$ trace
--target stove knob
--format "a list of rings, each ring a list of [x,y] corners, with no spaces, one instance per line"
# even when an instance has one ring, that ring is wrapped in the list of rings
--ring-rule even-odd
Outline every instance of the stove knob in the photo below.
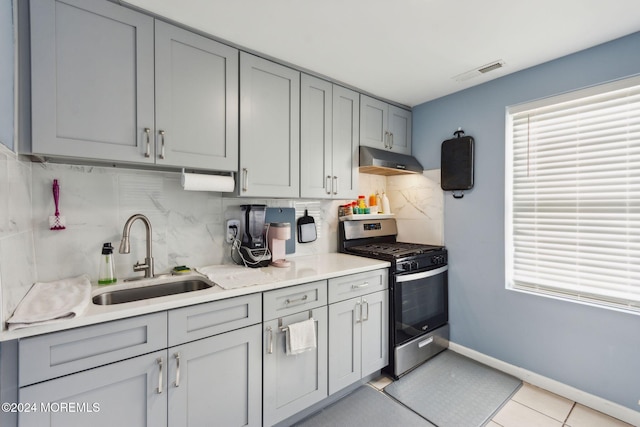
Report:
[[[411,261],[411,264],[412,270],[417,270],[419,269],[419,265],[418,261]]]

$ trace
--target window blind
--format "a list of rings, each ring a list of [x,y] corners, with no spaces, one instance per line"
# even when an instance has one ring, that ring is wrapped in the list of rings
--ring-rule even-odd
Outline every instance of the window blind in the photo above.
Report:
[[[507,287],[632,311],[640,311],[640,78],[633,78],[512,108],[507,111],[506,223]]]

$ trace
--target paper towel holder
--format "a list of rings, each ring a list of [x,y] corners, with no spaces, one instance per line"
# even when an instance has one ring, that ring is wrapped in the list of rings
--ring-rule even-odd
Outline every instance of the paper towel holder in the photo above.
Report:
[[[192,177],[207,177],[212,178],[217,177],[220,179],[230,179],[231,183],[230,181],[223,185],[231,185],[230,189],[221,189],[199,188],[189,188],[189,190],[212,191],[233,192],[235,188],[235,180],[233,171],[225,172],[223,171],[211,173],[196,173],[197,171],[190,172],[186,172],[186,168],[181,168],[181,182],[184,189],[186,190],[185,184],[187,176]]]

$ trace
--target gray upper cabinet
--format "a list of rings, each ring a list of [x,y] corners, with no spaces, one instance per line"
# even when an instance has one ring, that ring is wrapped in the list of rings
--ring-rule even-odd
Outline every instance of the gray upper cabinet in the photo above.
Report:
[[[238,50],[161,21],[156,21],[155,34],[156,124],[156,163],[166,165],[226,171],[237,171],[238,165]]]
[[[240,146],[239,195],[259,197],[299,197],[299,165],[300,83],[300,72],[241,51],[240,58]]]
[[[360,96],[360,145],[369,146],[376,148],[393,151],[405,154],[411,154],[411,112],[394,106],[382,101],[364,95]]]
[[[94,0],[37,0],[30,3],[31,9],[32,141],[31,152],[37,154],[143,163],[153,163],[154,93],[153,71],[154,67],[154,22],[153,18],[106,1]]]
[[[357,196],[359,125],[359,95],[355,92],[314,77],[303,74],[301,80],[301,153],[301,184],[300,193],[301,197],[326,198],[353,198]]]
[[[238,171],[238,50],[110,2],[99,0],[38,0],[31,3],[32,140],[30,152],[39,155],[91,159],[104,161],[159,165],[228,171]]]

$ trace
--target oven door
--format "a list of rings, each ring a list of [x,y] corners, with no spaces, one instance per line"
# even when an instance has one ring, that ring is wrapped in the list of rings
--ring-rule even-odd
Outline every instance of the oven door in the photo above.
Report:
[[[434,269],[420,272],[414,272],[396,275],[393,288],[393,318],[394,324],[393,345],[397,346],[414,338],[429,332],[448,322],[448,265]]]

